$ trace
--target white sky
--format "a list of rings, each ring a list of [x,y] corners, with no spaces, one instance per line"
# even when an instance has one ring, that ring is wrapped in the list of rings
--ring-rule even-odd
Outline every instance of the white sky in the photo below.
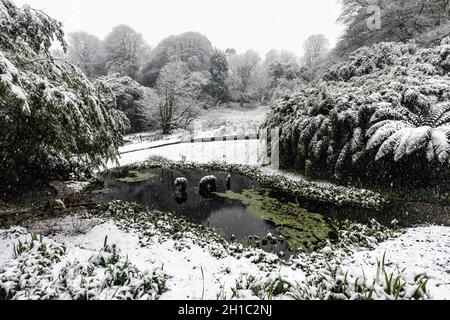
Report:
[[[207,36],[215,47],[222,49],[235,48],[239,53],[251,48],[263,55],[272,48],[290,50],[301,56],[302,52],[301,44],[309,35],[323,33],[333,46],[344,28],[335,22],[340,12],[340,4],[335,0],[13,0],[17,5],[28,4],[34,8],[42,10],[64,23],[66,32],[84,30],[103,39],[117,24],[127,24],[142,34],[147,42],[154,47],[167,36],[188,31],[197,31]]]

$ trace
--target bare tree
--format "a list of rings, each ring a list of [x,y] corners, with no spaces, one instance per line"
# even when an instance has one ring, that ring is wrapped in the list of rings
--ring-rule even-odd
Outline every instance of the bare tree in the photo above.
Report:
[[[99,38],[85,32],[77,32],[69,34],[69,42],[68,57],[70,62],[77,66],[90,78],[96,78],[103,74],[104,68],[102,53],[102,44]]]
[[[241,107],[243,107],[245,102],[249,98],[250,94],[251,85],[254,84],[255,77],[257,74],[259,64],[261,59],[258,53],[252,50],[249,50],[243,54],[233,55],[230,58],[230,64],[232,84],[233,88],[238,92]]]
[[[195,92],[190,91],[189,82],[190,73],[187,64],[179,61],[167,64],[161,71],[157,83],[157,90],[159,98],[159,118],[163,134],[170,134],[175,128],[188,126],[196,117],[198,114],[198,109],[195,102]]]
[[[315,66],[320,59],[324,57],[328,49],[329,43],[326,37],[321,34],[316,35],[312,35],[304,42],[303,46],[305,53],[304,59],[307,67],[311,67]]]

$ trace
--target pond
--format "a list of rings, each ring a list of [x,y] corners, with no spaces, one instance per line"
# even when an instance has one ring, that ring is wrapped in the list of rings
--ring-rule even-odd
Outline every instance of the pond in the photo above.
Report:
[[[198,170],[186,171],[159,169],[153,169],[142,172],[128,171],[104,176],[104,191],[97,197],[97,201],[121,200],[139,203],[150,210],[174,213],[195,224],[204,224],[214,228],[229,240],[234,240],[258,247],[271,252],[283,252],[288,253],[298,248],[314,249],[319,248],[327,238],[332,227],[322,215],[312,213],[265,189],[261,188],[257,182],[242,176],[231,176],[227,173]]]
[[[288,253],[300,248],[310,250],[320,249],[327,239],[336,239],[340,222],[347,220],[357,223],[367,224],[373,219],[385,226],[390,227],[395,220],[398,227],[407,228],[427,224],[450,225],[450,214],[447,206],[436,203],[405,202],[389,205],[382,212],[361,208],[341,207],[310,201],[302,201],[286,194],[281,194],[263,187],[257,182],[246,177],[227,173],[201,170],[179,170],[155,169],[136,172],[129,169],[121,169],[103,176],[104,189],[97,197],[97,201],[123,200],[140,204],[151,210],[173,213],[197,225],[208,225],[224,235],[227,240],[234,240],[261,248],[267,251]]]

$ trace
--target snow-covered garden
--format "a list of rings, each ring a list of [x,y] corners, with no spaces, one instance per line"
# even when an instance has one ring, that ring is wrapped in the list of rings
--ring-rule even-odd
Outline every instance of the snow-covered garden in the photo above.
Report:
[[[3,298],[20,299],[193,299],[368,299],[447,299],[450,294],[449,260],[450,236],[448,227],[426,226],[403,229],[396,227],[397,221],[392,221],[389,227],[384,227],[374,220],[364,224],[347,221],[340,225],[336,235],[316,251],[300,251],[296,253],[272,253],[233,239],[226,238],[216,230],[204,225],[193,224],[175,215],[154,211],[147,211],[144,207],[124,201],[114,201],[102,205],[95,209],[86,209],[79,212],[31,220],[19,226],[0,231],[0,292]],[[146,163],[134,165],[131,170],[141,170],[145,167],[220,169],[234,174],[241,173],[287,190],[298,188],[298,193],[315,200],[332,198],[333,192],[344,197],[339,201],[354,201],[354,205],[378,207],[384,200],[378,195],[356,189],[334,190],[327,185],[306,182],[301,178],[286,174],[275,176],[273,171],[264,173],[255,167],[213,163],[204,165],[152,160]],[[88,185],[67,184],[74,193],[81,193]],[[270,233],[260,241],[287,241],[283,238],[275,239]],[[308,190],[313,191],[303,195]]]
[[[142,209],[127,203],[115,202],[108,205],[100,216],[82,215],[41,222],[29,226],[28,230],[18,227],[0,232],[1,292],[2,298],[29,299],[271,299],[446,299],[450,292],[448,270],[448,247],[450,239],[446,227],[423,227],[401,232],[389,232],[375,222],[368,226],[349,224],[341,230],[339,243],[329,243],[318,252],[301,254],[284,260],[258,249],[246,248],[242,244],[226,242],[211,231],[187,224],[170,215],[158,213],[144,213]],[[52,232],[50,236],[38,235]],[[47,229],[52,223],[52,230]]]
[[[329,64],[323,51],[301,60],[286,52],[270,51],[263,62],[253,50],[238,55],[233,48],[224,52],[214,48],[206,37],[193,32],[167,38],[154,49],[147,45],[140,34],[126,26],[117,26],[103,42],[84,33],[72,34],[68,43],[62,24],[42,11],[16,5],[10,0],[0,1],[0,300],[411,300],[450,299],[450,187],[448,180],[450,157],[450,38],[442,37],[426,46],[415,42],[384,42],[363,46]],[[134,41],[134,58],[120,61],[115,46],[122,35]],[[76,46],[84,40],[89,46]]]

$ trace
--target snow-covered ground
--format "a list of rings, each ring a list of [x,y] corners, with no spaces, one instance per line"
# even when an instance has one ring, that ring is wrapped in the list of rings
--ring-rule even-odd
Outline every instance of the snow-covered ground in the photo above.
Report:
[[[263,123],[270,110],[269,106],[261,106],[249,108],[241,108],[236,106],[234,107],[219,107],[208,111],[194,121],[189,129],[179,129],[171,134],[163,136],[160,131],[152,132],[144,132],[127,135],[124,139],[134,144],[141,144],[147,139],[162,139],[154,142],[173,140],[180,140],[190,138],[197,139],[202,138],[218,137],[236,135],[253,135],[258,133],[258,130]]]
[[[211,123],[212,125],[216,123],[224,122],[241,123],[252,121],[257,122],[261,124],[265,119],[270,110],[270,106],[259,106],[255,108],[248,108],[246,107],[242,108],[235,106],[237,107],[221,108],[217,108],[211,113],[206,114],[199,119],[206,124]]]
[[[244,270],[257,276],[265,276],[255,265],[246,260],[229,257],[224,260],[218,260],[200,248],[194,245],[188,250],[178,251],[173,249],[173,245],[170,241],[162,244],[155,244],[149,252],[133,249],[133,245],[137,240],[132,240],[133,235],[126,235],[117,230],[111,232],[115,227],[111,224],[98,227],[87,234],[76,238],[77,243],[83,246],[85,242],[97,243],[90,240],[97,233],[99,238],[108,233],[113,234],[117,233],[116,239],[126,252],[130,251],[130,258],[137,264],[143,265],[143,261],[153,261],[152,268],[155,264],[164,264],[168,273],[173,277],[171,281],[173,286],[178,289],[166,293],[162,298],[199,298],[204,284],[201,269],[203,269],[206,283],[206,298],[215,298],[222,285],[232,285],[239,272]],[[345,266],[356,273],[360,272],[364,267],[365,273],[375,270],[374,265],[385,253],[389,263],[401,269],[406,268],[409,276],[414,278],[414,274],[424,272],[430,277],[428,287],[433,298],[440,299],[450,299],[450,227],[429,226],[408,229],[405,234],[398,238],[387,241],[381,244],[373,251],[366,250],[356,251],[350,256],[345,259]],[[258,165],[262,147],[257,140],[182,144],[141,151],[122,155],[120,161],[121,166],[146,160],[152,156],[161,156],[170,160],[203,163],[214,161],[220,161],[237,164]],[[298,281],[302,279],[302,273],[282,266],[279,271],[291,281]],[[293,180],[303,180],[304,176],[266,168],[262,170],[267,174],[283,175]],[[249,117],[243,117],[242,114],[231,113],[233,120],[238,121],[256,117],[257,121],[263,121],[254,114]],[[128,239],[126,243],[122,243],[121,239]],[[231,116],[224,114],[224,118]]]
[[[151,246],[144,249],[139,245],[139,235],[121,231],[112,221],[95,227],[86,234],[73,237],[69,236],[56,237],[56,239],[76,248],[98,251],[106,236],[129,256],[131,262],[143,270],[152,270],[160,266],[171,278],[168,282],[169,291],[162,296],[163,299],[202,299],[216,299],[223,287],[228,296],[232,295],[229,289],[234,286],[237,278],[243,273],[264,279],[267,275],[267,271],[261,271],[258,266],[250,258],[228,256],[222,259],[217,259],[204,249],[194,243],[181,251],[176,250],[172,240],[168,240],[162,243],[154,242]],[[376,270],[376,262],[386,254],[387,263],[406,270],[405,277],[412,279],[422,272],[431,278],[427,286],[433,299],[450,299],[450,228],[433,226],[407,230],[405,234],[397,238],[382,243],[377,249],[356,251],[343,261],[343,268],[351,270],[355,274],[360,275],[362,270],[368,275]],[[301,270],[282,265],[273,269],[271,276],[279,277],[287,280],[292,283],[304,280],[304,274]],[[203,287],[205,291],[203,296]]]
[[[366,270],[374,270],[373,265],[376,261],[376,259],[381,257],[386,253],[389,262],[401,268],[406,268],[412,277],[424,272],[430,278],[428,285],[433,299],[440,299],[450,300],[450,228],[446,227],[433,226],[408,229],[405,234],[398,238],[381,243],[374,251],[367,251],[355,252],[345,263],[353,268],[360,268],[359,264]]]
[[[65,245],[67,249],[65,257],[54,269],[55,274],[61,270],[61,265],[76,261],[87,263],[90,257],[102,250],[106,236],[109,244],[116,244],[120,251],[128,256],[129,262],[143,272],[158,269],[169,277],[166,284],[168,291],[161,295],[160,299],[208,299],[231,298],[238,279],[252,276],[258,279],[282,279],[290,284],[298,283],[305,280],[305,273],[293,264],[288,265],[278,262],[273,255],[268,254],[265,260],[272,263],[255,263],[255,257],[243,255],[228,255],[219,258],[212,255],[211,251],[189,238],[183,240],[183,246],[178,242],[155,232],[143,246],[143,236],[138,232],[130,231],[126,232],[113,221],[84,220],[85,233],[75,232],[65,217],[58,223],[61,229],[53,229],[54,235],[52,239]],[[426,274],[430,279],[427,285],[430,297],[434,299],[450,299],[450,236],[448,228],[431,226],[408,230],[405,234],[382,243],[374,250],[356,249],[344,258],[341,266],[343,270],[348,270],[351,277],[365,274],[368,279],[375,278],[377,260],[386,255],[386,266],[394,270],[405,270],[403,274],[404,279],[413,282],[417,274]],[[4,231],[0,231],[0,269],[12,260],[13,250],[21,238],[7,237]],[[239,292],[239,298],[257,298],[250,292],[243,289]],[[29,227],[31,231],[41,232],[45,230],[45,223]],[[293,297],[281,294],[277,299],[287,299]],[[266,265],[272,266],[267,270]]]
[[[155,232],[143,246],[143,235],[137,231],[129,230],[125,231],[114,220],[80,219],[73,217],[65,217],[28,225],[29,231],[47,234],[52,234],[51,239],[68,247],[64,258],[54,269],[55,274],[61,270],[63,264],[77,260],[86,265],[90,258],[102,249],[105,237],[119,248],[140,271],[150,271],[159,269],[168,276],[167,285],[168,291],[162,294],[161,299],[206,299],[229,298],[233,296],[237,280],[250,276],[260,279],[279,278],[294,284],[305,280],[307,276],[295,263],[287,264],[277,262],[274,255],[267,254],[265,259],[270,262],[256,263],[254,255],[226,255],[218,258],[207,248],[188,237],[182,240],[182,247],[179,242]],[[351,253],[342,255],[342,268],[355,277],[361,277],[364,273],[370,280],[376,277],[377,263],[385,254],[387,266],[392,269],[405,270],[404,277],[413,283],[417,274],[426,274],[429,278],[427,288],[431,297],[435,299],[450,299],[450,227],[427,226],[408,229],[403,235],[378,244],[374,250],[354,248]],[[137,143],[120,148],[123,153],[118,161],[121,166],[137,163],[158,155],[173,161],[183,161],[201,163],[216,161],[234,164],[257,165],[264,148],[258,140],[209,142],[205,143],[187,143],[162,146],[161,145],[181,142],[180,136],[162,141]],[[238,127],[249,129],[261,124],[268,109],[263,107],[251,111],[227,110],[217,111],[214,117],[203,119],[202,130],[196,136],[239,134]],[[8,237],[4,231],[0,231],[0,269],[12,263],[14,249],[22,238]],[[266,174],[283,175],[293,180],[306,179],[300,175],[264,168]],[[255,298],[254,293],[241,289],[238,298]],[[67,185],[77,192],[85,186],[74,183]],[[300,265],[307,263],[301,255],[296,261]],[[292,298],[292,296],[281,295],[276,298]],[[117,165],[110,163],[109,168]],[[219,127],[213,128],[216,123]]]
[[[216,137],[234,135],[253,135],[258,133],[258,130],[264,121],[271,108],[263,105],[258,107],[249,109],[236,107],[234,108],[223,108],[217,109],[200,118],[194,125],[194,134],[195,138],[199,138]]]
[[[141,142],[138,138],[140,134],[127,136],[130,140],[134,140],[134,143],[118,148],[121,155],[119,161],[119,165],[124,166],[148,160],[150,157],[159,156],[175,161],[183,161],[205,163],[216,161],[235,164],[256,165],[260,163],[258,157],[264,149],[260,142],[255,140],[225,141],[198,143],[181,143],[186,137],[190,137],[191,133],[187,132],[179,132],[167,137],[163,140],[151,142]],[[194,124],[195,129],[193,133],[195,139],[204,138],[237,136],[244,135],[256,135],[270,108],[266,106],[260,106],[260,107],[248,109],[238,107],[215,109],[197,120]],[[108,163],[109,168],[115,167],[116,163]]]
[[[187,143],[171,145],[153,149],[147,149],[129,153],[125,153],[120,156],[119,161],[120,166],[123,166],[138,163],[147,160],[151,157],[160,156],[172,161],[182,161],[202,163],[206,163],[214,161],[236,164],[249,165],[259,165],[258,156],[264,150],[259,140],[240,140],[238,141],[227,141],[196,143]],[[129,148],[142,149],[148,144],[144,143],[127,146]],[[107,167],[111,168],[117,165],[111,162]]]
[[[159,268],[170,277],[167,284],[169,291],[162,295],[161,299],[169,300],[188,299],[186,300],[216,299],[223,285],[230,287],[243,269],[250,274],[259,274],[258,266],[248,259],[229,256],[222,259],[218,259],[199,246],[192,243],[181,251],[177,250],[174,240],[167,240],[161,243],[155,241],[147,248],[141,248],[139,235],[122,231],[111,221],[95,227],[85,235],[74,236],[58,236],[54,238],[73,248],[72,254],[76,257],[82,253],[76,253],[80,248],[88,256],[100,250],[107,235],[109,242],[117,244],[121,251],[125,253],[133,264],[143,271],[149,271]],[[283,268],[282,273],[289,273],[289,268]]]

